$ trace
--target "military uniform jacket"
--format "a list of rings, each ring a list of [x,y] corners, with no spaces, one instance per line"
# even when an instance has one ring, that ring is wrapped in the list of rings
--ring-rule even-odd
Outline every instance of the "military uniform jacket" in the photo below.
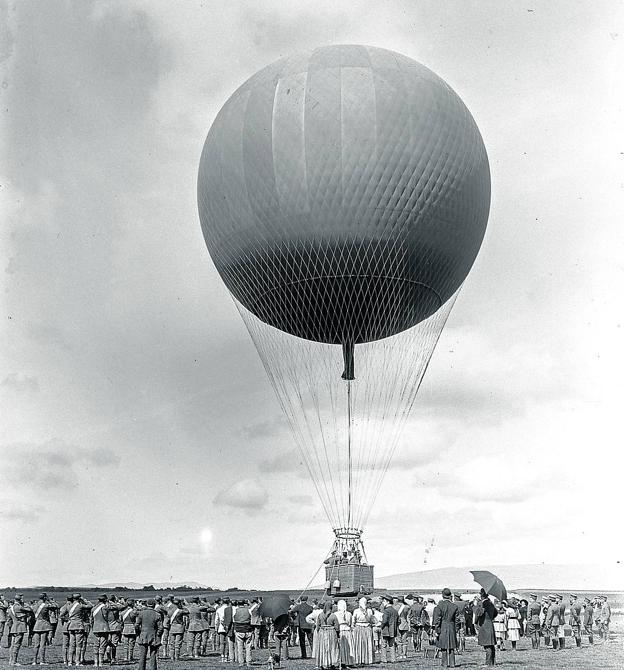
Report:
[[[28,631],[27,619],[31,611],[30,607],[16,603],[10,605],[7,611],[11,624],[10,629],[12,634],[16,634],[27,633]]]
[[[577,600],[571,605],[569,618],[569,622],[570,626],[577,626],[581,625],[581,620],[582,604]]]
[[[109,610],[105,602],[96,604],[91,611],[92,632],[95,634],[103,634],[108,633],[110,629],[109,626],[108,614]]]
[[[161,615],[152,608],[148,607],[137,613],[136,624],[139,631],[137,642],[142,645],[147,645],[158,646],[163,632],[163,625]]]
[[[137,635],[136,621],[138,616],[138,611],[132,607],[127,607],[121,614],[121,618],[123,626],[122,635]],[[154,610],[160,617],[160,613],[155,609]]]
[[[393,638],[397,636],[398,626],[398,614],[395,608],[391,606],[386,606],[382,613],[381,632],[383,637],[388,637]]]
[[[540,626],[540,622],[541,606],[538,601],[529,603],[527,610],[527,621],[535,626]]]
[[[187,606],[188,618],[188,628],[189,632],[201,632],[205,629],[205,625],[201,613],[207,610],[207,606],[202,606],[192,603]]]
[[[456,632],[459,609],[457,604],[448,600],[444,599],[439,602],[434,610],[433,623],[434,628],[438,637],[437,642],[437,646],[443,650],[452,650],[457,648],[457,639]]]
[[[564,624],[560,617],[560,607],[556,604],[552,604],[548,609],[546,617],[545,623],[547,627],[556,627]]]
[[[493,622],[498,613],[495,607],[488,597],[476,606],[474,611],[477,622],[479,626],[478,637],[478,644],[482,646],[496,646],[496,637]]]
[[[50,613],[56,609],[56,606],[46,601],[40,600],[34,610],[35,622],[33,630],[35,632],[44,632],[51,631],[53,627],[50,618]]]
[[[109,628],[111,632],[121,632],[123,628],[123,624],[121,620],[121,611],[125,609],[126,606],[115,602],[111,602],[108,604],[109,612]]]
[[[185,631],[185,626],[186,618],[189,613],[187,609],[174,606],[171,611],[170,616],[170,630],[171,634],[183,634]]]
[[[585,608],[583,618],[583,622],[585,626],[588,626],[593,624],[593,608],[590,603],[585,606]]]
[[[164,614],[163,625],[166,629],[170,628],[170,618],[171,614],[176,608],[173,602],[166,602],[163,608]]]
[[[0,624],[6,622],[7,618],[7,610],[9,606],[8,602],[6,600],[0,599]]]
[[[601,621],[606,624],[610,623],[611,615],[611,609],[609,604],[605,602],[602,607],[601,614]]]
[[[69,605],[67,612],[68,623],[67,628],[68,631],[84,631],[85,629],[84,613],[88,612],[92,609],[92,605],[89,603],[83,603],[75,601]]]

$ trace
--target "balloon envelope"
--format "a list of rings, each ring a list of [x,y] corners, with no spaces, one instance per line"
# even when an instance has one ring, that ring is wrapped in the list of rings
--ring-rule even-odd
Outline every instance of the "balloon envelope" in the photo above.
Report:
[[[345,45],[324,47],[275,62],[248,79],[226,102],[211,127],[201,157],[198,182],[199,213],[205,240],[219,273],[236,299],[264,322],[302,338],[330,344],[367,342],[394,335],[426,319],[452,296],[464,280],[477,255],[485,231],[490,201],[490,176],[486,152],[476,124],[462,101],[441,78],[415,61],[394,52],[366,46]]]

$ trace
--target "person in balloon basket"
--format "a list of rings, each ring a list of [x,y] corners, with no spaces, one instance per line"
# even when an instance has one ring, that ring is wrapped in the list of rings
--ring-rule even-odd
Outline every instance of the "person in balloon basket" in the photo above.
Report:
[[[384,663],[388,662],[388,654],[390,663],[396,663],[396,647],[395,643],[398,630],[398,612],[392,605],[392,600],[390,596],[384,595],[382,598],[382,615],[381,632],[382,636],[381,657],[381,662]]]
[[[478,636],[477,640],[479,645],[484,647],[486,655],[485,660],[485,665],[495,665],[496,636],[494,626],[494,621],[498,612],[485,590],[481,588],[480,595],[480,601],[475,607],[475,614],[478,625]]]
[[[434,611],[432,624],[436,635],[436,645],[441,651],[441,667],[455,667],[455,651],[458,645],[456,632],[459,609],[457,604],[451,601],[452,595],[450,589],[446,588],[442,592],[442,600],[439,601]]]
[[[137,641],[140,650],[138,666],[139,670],[146,670],[149,661],[149,666],[150,670],[156,670],[157,666],[157,654],[161,641],[161,637],[164,629],[161,614],[155,611],[155,599],[149,598],[146,603],[146,606],[137,613],[135,624],[138,632]]]
[[[313,627],[306,621],[306,617],[314,610],[308,602],[308,596],[303,594],[297,604],[292,607],[291,612],[294,616],[296,629],[297,629],[302,660],[307,658],[306,643],[306,639],[310,647],[310,651],[312,649],[313,635]]]

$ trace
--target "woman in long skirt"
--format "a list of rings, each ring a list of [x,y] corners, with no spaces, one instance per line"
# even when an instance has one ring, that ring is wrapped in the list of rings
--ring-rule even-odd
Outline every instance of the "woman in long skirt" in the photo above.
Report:
[[[354,610],[352,617],[353,657],[356,666],[373,664],[373,632],[372,627],[375,620],[372,609],[367,606],[367,599],[363,597],[359,599],[359,607]]]
[[[316,667],[322,670],[326,670],[337,667],[340,663],[340,659],[338,643],[338,637],[333,622],[329,619],[335,616],[332,613],[332,602],[326,602],[322,613],[318,616],[316,626],[316,642],[315,653]]]
[[[494,629],[496,637],[497,646],[499,650],[504,650],[504,641],[507,636],[507,617],[504,603],[500,604],[497,609],[497,615],[494,620]]]
[[[353,648],[353,640],[351,627],[352,615],[347,609],[346,600],[339,600],[337,604],[337,610],[333,615],[334,619],[332,622],[335,626],[339,637],[338,641],[340,654],[340,660],[341,666],[349,667],[354,665]]]

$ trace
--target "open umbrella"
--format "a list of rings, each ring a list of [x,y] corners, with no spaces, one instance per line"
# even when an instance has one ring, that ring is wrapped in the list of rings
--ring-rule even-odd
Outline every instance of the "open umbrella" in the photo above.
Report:
[[[268,617],[274,620],[281,615],[287,614],[291,606],[291,601],[288,595],[282,595],[268,596],[264,597],[258,611],[259,615],[263,617]]]
[[[501,579],[489,571],[470,571],[475,581],[482,586],[485,591],[489,594],[492,595],[500,600],[507,600],[507,590]]]

